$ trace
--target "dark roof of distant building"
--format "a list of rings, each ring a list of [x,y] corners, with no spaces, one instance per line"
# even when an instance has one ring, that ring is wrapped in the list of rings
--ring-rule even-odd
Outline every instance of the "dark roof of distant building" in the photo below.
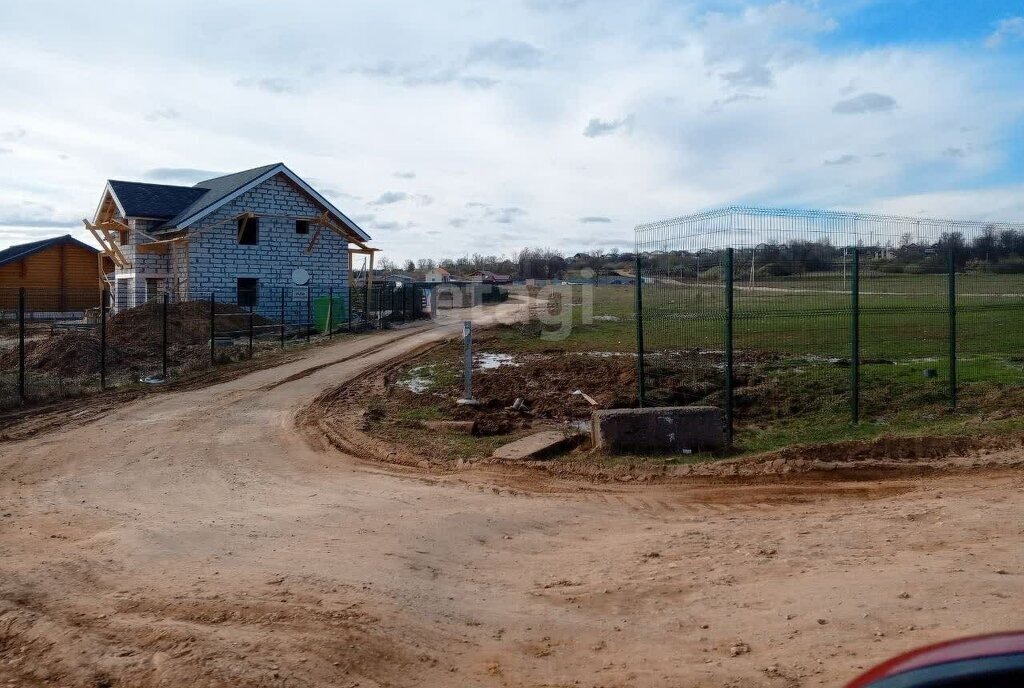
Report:
[[[478,270],[471,274],[474,275],[479,275],[487,279],[495,281],[511,281],[511,275],[497,273],[487,270]]]
[[[76,239],[70,235],[63,235],[9,247],[0,251],[0,266],[19,261],[31,255],[52,247],[67,243],[85,248],[94,253],[99,253],[98,249]]]

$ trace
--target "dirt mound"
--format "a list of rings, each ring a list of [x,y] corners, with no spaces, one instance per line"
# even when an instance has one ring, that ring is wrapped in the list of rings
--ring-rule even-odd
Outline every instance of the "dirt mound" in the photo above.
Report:
[[[25,343],[25,354],[26,368],[31,371],[60,375],[66,377],[98,373],[100,369],[101,348],[97,332],[68,331],[57,334],[47,338],[29,341]],[[0,353],[0,369],[15,369],[18,365],[18,351],[15,346]],[[121,363],[126,355],[118,348],[107,345],[107,363],[111,366]]]
[[[576,354],[560,353],[538,358],[524,357],[515,365],[505,365],[489,370],[474,371],[474,395],[486,410],[500,410],[511,406],[518,397],[524,399],[529,409],[536,417],[555,419],[588,419],[593,407],[580,395],[573,395],[574,390],[581,390],[593,398],[601,408],[632,405],[635,395],[635,361],[624,357],[599,357]],[[459,393],[457,385],[448,391],[453,394]]]
[[[118,313],[111,317],[108,326],[109,343],[142,346],[160,346],[162,334],[163,307],[161,302],[153,301]],[[192,301],[169,304],[167,313],[168,333],[168,342],[172,344],[198,344],[209,341],[210,331],[210,304],[206,301]],[[247,332],[249,324],[248,310],[237,305],[217,302],[214,307],[216,332],[221,333]],[[271,325],[274,321],[254,313],[253,326]]]

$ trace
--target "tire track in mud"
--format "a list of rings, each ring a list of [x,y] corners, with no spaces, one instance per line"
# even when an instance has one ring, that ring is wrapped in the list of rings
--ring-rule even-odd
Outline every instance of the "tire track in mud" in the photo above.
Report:
[[[388,339],[384,342],[360,351],[329,362],[322,363],[305,369],[281,379],[257,388],[256,391],[270,391],[285,384],[307,377],[318,371],[343,363],[362,358],[381,352],[397,342],[430,331],[423,328],[417,328],[416,330]]]

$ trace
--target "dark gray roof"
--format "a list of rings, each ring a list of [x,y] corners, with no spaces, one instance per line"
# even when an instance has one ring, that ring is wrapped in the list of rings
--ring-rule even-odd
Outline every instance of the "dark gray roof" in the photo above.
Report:
[[[99,250],[80,241],[68,234],[9,247],[0,251],[0,266],[19,261],[33,254],[51,247],[67,243],[85,248],[94,253],[99,253]]]
[[[191,190],[203,190],[204,193],[182,208],[163,225],[157,229],[164,229],[176,226],[180,222],[214,204],[244,186],[250,183],[282,163],[271,164],[198,182]]]
[[[368,241],[370,237],[351,220],[291,171],[282,163],[275,163],[235,173],[202,181],[191,187],[118,181],[110,180],[108,186],[127,217],[139,217],[165,220],[153,230],[159,232],[186,227],[197,219],[213,211],[244,191],[262,177],[276,174],[275,170],[287,176],[363,239]]]
[[[126,217],[159,219],[167,221],[157,229],[173,228],[178,222],[210,206],[279,165],[276,163],[236,173],[201,181],[192,187],[111,180],[108,183]]]
[[[137,217],[167,220],[176,216],[183,208],[187,207],[205,194],[207,190],[202,188],[110,180],[109,185],[126,217]]]

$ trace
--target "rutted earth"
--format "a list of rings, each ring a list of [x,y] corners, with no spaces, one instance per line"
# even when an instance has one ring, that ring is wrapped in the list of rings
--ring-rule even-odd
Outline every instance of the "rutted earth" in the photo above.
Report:
[[[1007,467],[881,480],[790,479],[772,484],[725,483],[719,478],[648,484],[598,483],[516,467],[476,466],[449,472],[363,460],[331,447],[307,406],[327,390],[457,331],[455,325],[384,333],[311,350],[307,357],[205,388],[171,391],[129,403],[85,423],[0,444],[0,685],[137,686],[837,686],[864,667],[915,645],[964,634],[1024,626],[1024,526],[1020,520],[1024,474]],[[1001,448],[1012,464],[1020,449]]]

